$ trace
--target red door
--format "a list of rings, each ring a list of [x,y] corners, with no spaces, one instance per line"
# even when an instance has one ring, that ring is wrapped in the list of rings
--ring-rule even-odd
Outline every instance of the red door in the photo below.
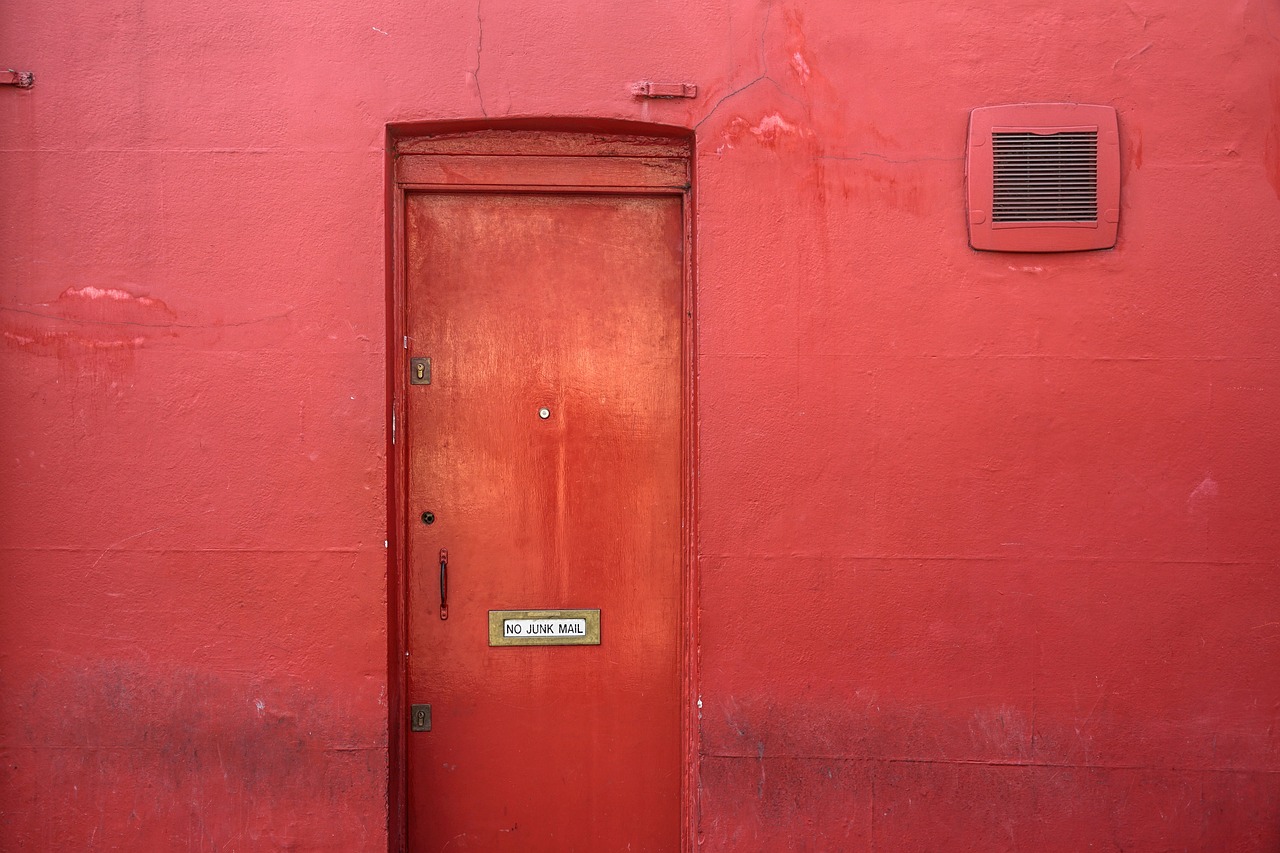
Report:
[[[408,355],[432,360],[406,401],[408,482],[407,691],[410,704],[430,704],[430,730],[407,735],[408,839],[413,851],[669,851],[678,848],[680,829],[681,334],[683,219],[679,195],[482,192],[410,192],[406,200]],[[490,645],[490,611],[599,611],[599,645]],[[447,619],[441,618],[442,574],[447,573]]]

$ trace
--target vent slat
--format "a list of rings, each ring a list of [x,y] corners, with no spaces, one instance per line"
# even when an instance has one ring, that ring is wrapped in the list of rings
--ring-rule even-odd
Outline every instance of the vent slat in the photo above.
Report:
[[[992,132],[994,174],[992,222],[1088,222],[1097,220],[1097,133],[1093,131],[1072,131],[1053,134]]]
[[[1060,179],[1046,179],[1037,181],[1016,181],[1016,180],[997,182],[997,188],[1007,192],[1032,191],[1043,191],[1048,190],[1068,192],[1074,191],[1094,193],[1093,187],[1080,187],[1078,182],[1067,182]],[[1088,183],[1093,184],[1092,179]]]

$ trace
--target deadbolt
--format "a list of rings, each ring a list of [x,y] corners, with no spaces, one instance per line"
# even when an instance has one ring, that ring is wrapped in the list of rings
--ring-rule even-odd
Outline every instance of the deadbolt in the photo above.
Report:
[[[421,516],[422,523],[426,525],[432,525],[435,519],[434,513],[430,511],[424,511]]]
[[[431,704],[413,704],[411,707],[411,713],[410,726],[412,732],[431,731]]]

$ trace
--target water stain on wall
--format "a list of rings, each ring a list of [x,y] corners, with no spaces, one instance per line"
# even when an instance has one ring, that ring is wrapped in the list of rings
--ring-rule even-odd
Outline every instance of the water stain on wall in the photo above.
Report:
[[[382,794],[386,770],[385,733],[371,742],[369,721],[344,703],[340,692],[291,680],[130,661],[99,661],[71,667],[26,683],[0,682],[10,701],[5,716],[18,748],[7,750],[3,774],[40,781],[26,794],[33,799],[0,826],[0,846],[9,849],[41,849],[46,838],[56,838],[61,849],[177,849],[361,849],[360,838],[376,839],[382,824]],[[191,835],[181,841],[155,835],[157,827],[187,826]],[[317,814],[331,821],[320,835],[313,831]],[[332,833],[336,823],[348,828],[345,838]]]
[[[64,289],[52,302],[5,306],[0,310],[3,320],[0,337],[9,347],[34,354],[62,359],[89,356],[103,357],[117,363],[129,361],[134,350],[157,338],[176,336],[176,313],[158,299],[121,288],[86,285]]]

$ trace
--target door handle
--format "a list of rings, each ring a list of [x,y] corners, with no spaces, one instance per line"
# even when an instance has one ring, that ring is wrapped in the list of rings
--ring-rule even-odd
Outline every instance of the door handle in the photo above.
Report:
[[[447,620],[448,616],[447,597],[448,575],[448,550],[441,548],[439,554],[440,578],[440,620]]]

